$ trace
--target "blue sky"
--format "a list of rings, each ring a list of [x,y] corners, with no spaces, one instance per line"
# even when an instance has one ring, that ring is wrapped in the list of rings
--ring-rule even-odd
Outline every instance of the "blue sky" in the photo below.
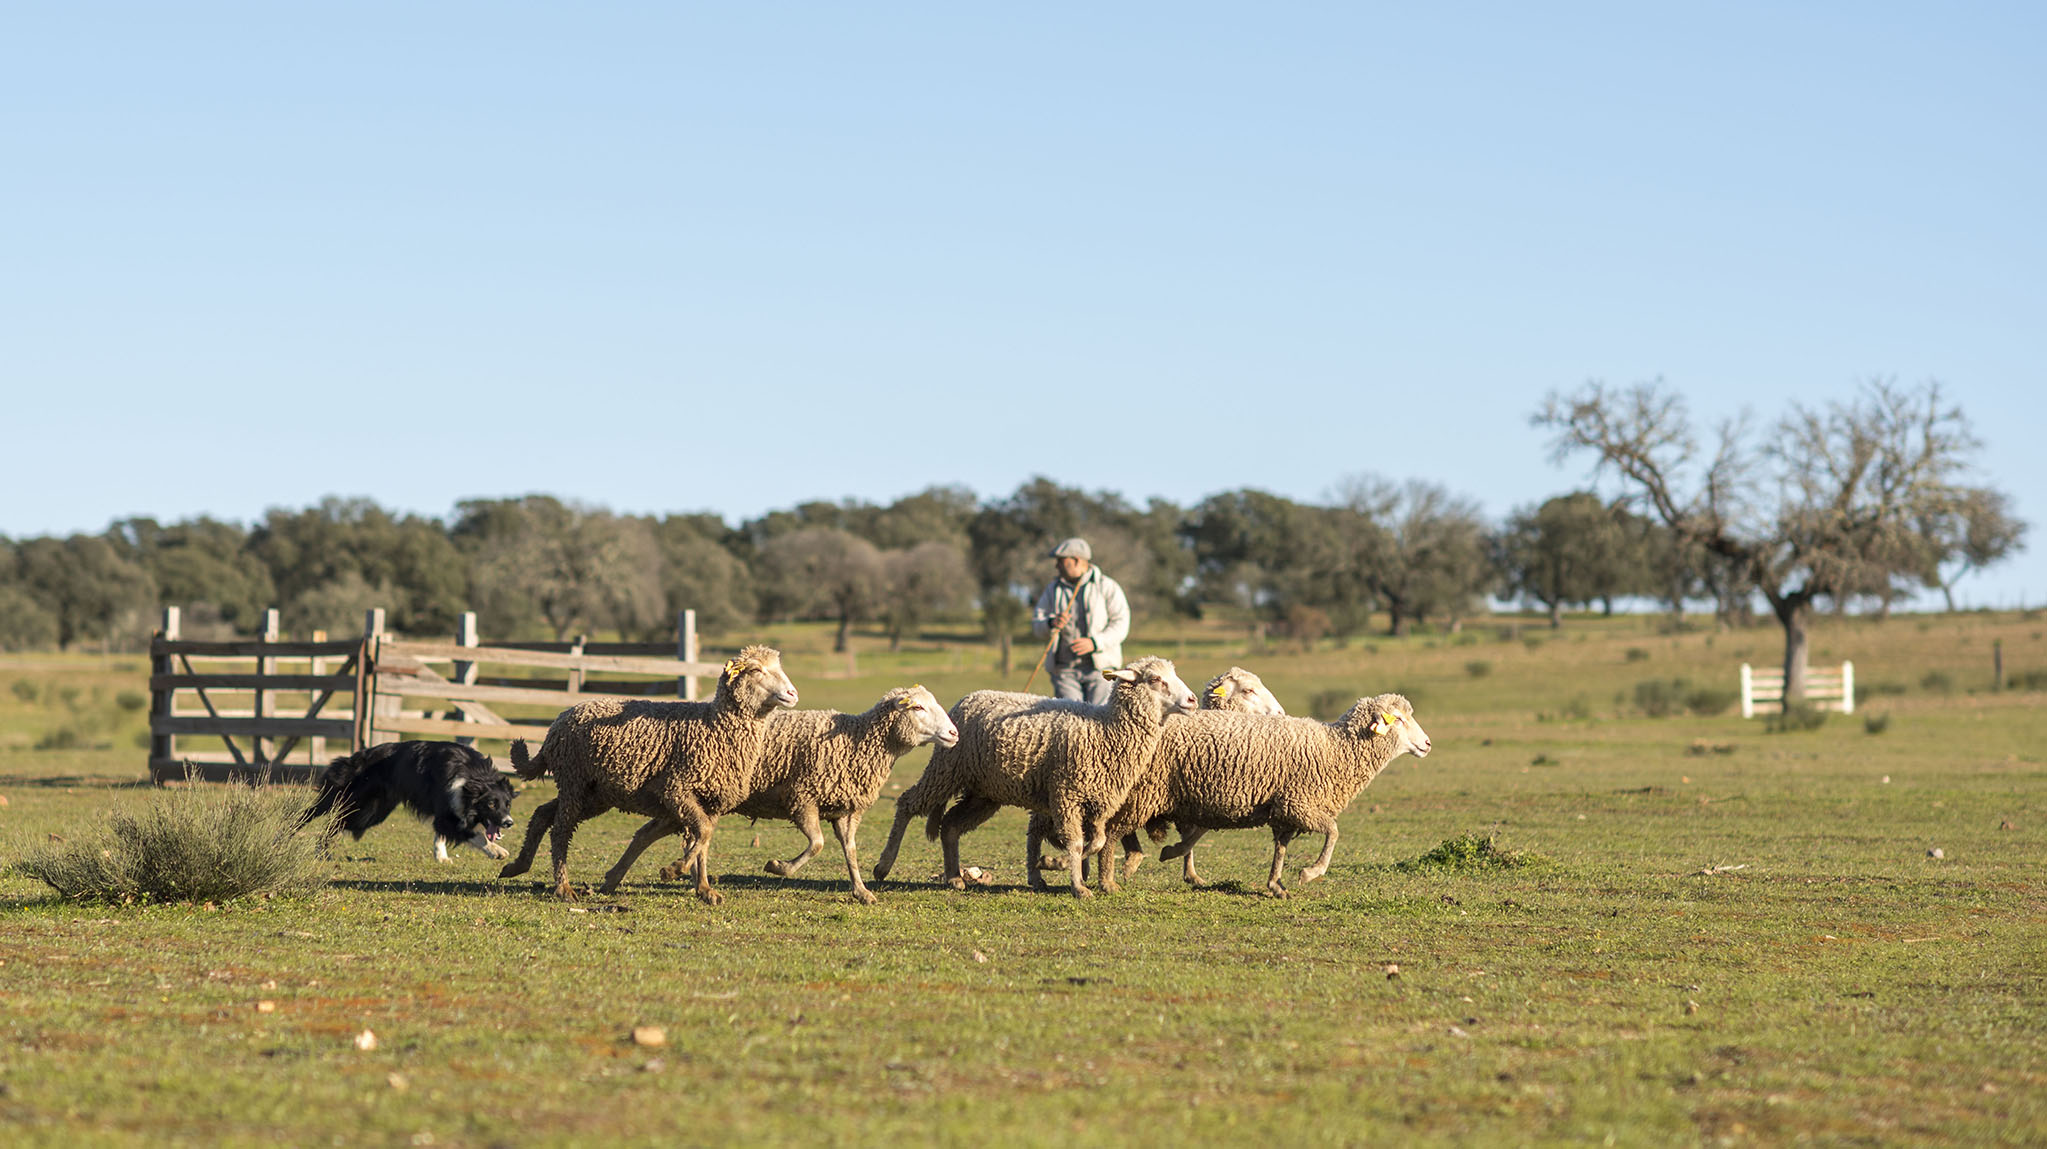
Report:
[[[884,500],[939,482],[1000,496],[1031,476],[1183,502],[1246,485],[1313,500],[1356,471],[1429,478],[1476,497],[1493,515],[1577,485],[1582,467],[1555,468],[1527,416],[1549,389],[1663,377],[1707,418],[1850,397],[1860,379],[1941,380],[1986,440],[1980,475],[2047,523],[2047,9],[2037,5],[965,5],[79,4],[10,7],[0,48],[0,534],[96,530],[120,515],[251,517],[339,492],[438,515],[466,497],[548,492],[629,511],[714,510],[734,520],[814,497]],[[2047,534],[2027,554],[1965,585],[1965,602],[2047,601]]]

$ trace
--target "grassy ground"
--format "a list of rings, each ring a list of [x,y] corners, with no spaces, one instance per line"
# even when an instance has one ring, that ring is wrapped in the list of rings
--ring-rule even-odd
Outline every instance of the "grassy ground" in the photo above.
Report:
[[[1120,894],[1083,903],[1019,890],[1022,816],[1010,812],[966,840],[967,859],[996,870],[996,888],[962,894],[933,887],[937,849],[916,837],[874,908],[850,903],[832,846],[795,881],[761,874],[764,859],[795,852],[794,830],[727,821],[714,847],[725,905],[712,910],[653,874],[672,853],[654,850],[620,897],[564,907],[470,851],[437,867],[425,828],[398,819],[335,851],[330,888],[310,901],[121,908],[53,903],[34,881],[0,876],[0,1138],[14,1145],[98,1142],[517,1144],[935,1140],[943,1142],[1152,1144],[1244,1134],[1311,1142],[2037,1143],[2047,1138],[2047,857],[2047,693],[1989,690],[1990,640],[2003,638],[2008,672],[2047,665],[2040,619],[1974,615],[1821,624],[1815,662],[1853,658],[1885,730],[1837,715],[1819,731],[1774,735],[1732,716],[1641,717],[1634,688],[1656,678],[1729,688],[1739,661],[1774,662],[1775,631],[1661,636],[1653,620],[1621,619],[1291,650],[1248,651],[1234,631],[1156,629],[1131,649],[1177,655],[1190,682],[1237,662],[1258,670],[1296,713],[1323,693],[1406,688],[1437,747],[1425,763],[1404,758],[1351,808],[1331,875],[1279,903],[1258,896],[1270,840],[1260,832],[1211,835],[1202,851],[1212,890],[1190,890],[1154,861]],[[139,715],[117,701],[145,678],[138,659],[85,657],[0,660],[0,861],[119,804],[145,801]],[[856,677],[807,630],[778,631],[807,704],[853,708],[914,677],[946,698],[1000,681],[982,648],[932,642],[894,655],[862,647]],[[1466,832],[1549,859],[1524,870],[1409,871],[1398,865]],[[613,814],[578,835],[574,876],[595,880],[636,822]],[[863,835],[871,862],[893,811],[886,791]],[[634,1026],[663,1026],[665,1047],[635,1045]],[[552,794],[545,783],[521,796],[516,815]],[[902,762],[893,786],[915,779],[923,754]]]

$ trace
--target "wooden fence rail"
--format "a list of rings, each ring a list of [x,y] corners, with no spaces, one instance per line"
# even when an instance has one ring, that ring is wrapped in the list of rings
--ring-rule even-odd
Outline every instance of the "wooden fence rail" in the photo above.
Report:
[[[454,641],[400,638],[386,633],[383,609],[367,611],[362,637],[345,641],[281,642],[276,609],[267,612],[260,638],[225,642],[186,641],[179,634],[179,608],[171,607],[151,645],[150,770],[155,781],[252,777],[306,782],[325,766],[329,739],[352,752],[407,736],[428,736],[473,744],[478,738],[539,740],[559,710],[591,699],[660,696],[696,699],[700,678],[717,676],[720,665],[699,661],[694,610],[679,612],[676,643],[481,643],[473,613],[465,613]],[[483,666],[559,672],[562,677],[480,672]],[[180,738],[219,738],[222,749],[179,747]],[[503,716],[491,704],[541,712]],[[432,708],[407,709],[408,699],[442,703]],[[202,709],[180,708],[181,694],[196,698]],[[590,679],[591,672],[639,677]],[[279,695],[294,696],[288,708]],[[302,747],[301,761],[289,758]]]

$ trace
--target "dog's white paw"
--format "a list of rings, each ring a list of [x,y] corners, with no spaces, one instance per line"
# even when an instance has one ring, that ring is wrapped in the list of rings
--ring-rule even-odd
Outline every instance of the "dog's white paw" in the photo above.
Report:
[[[486,855],[494,859],[502,859],[510,856],[510,851],[495,842],[487,842],[485,848]]]

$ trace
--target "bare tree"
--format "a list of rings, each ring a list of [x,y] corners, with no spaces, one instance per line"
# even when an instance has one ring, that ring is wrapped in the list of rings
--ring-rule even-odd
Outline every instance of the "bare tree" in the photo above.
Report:
[[[1729,580],[1750,583],[1764,596],[1785,632],[1785,697],[1794,703],[1805,697],[1809,627],[1816,600],[1866,592],[1874,585],[1924,577],[1925,526],[1983,490],[1958,483],[1978,445],[1958,407],[1945,405],[1938,383],[1908,389],[1880,380],[1869,382],[1856,400],[1814,409],[1795,404],[1771,433],[1759,436],[1747,414],[1719,425],[1711,455],[1703,454],[1682,398],[1658,382],[1617,389],[1595,381],[1569,397],[1551,394],[1531,422],[1554,431],[1553,452],[1558,461],[1583,450],[1597,454],[1595,473],[1611,469],[1683,542],[1694,542],[1725,561]]]
[[[2027,525],[2012,512],[2008,496],[2002,491],[1980,489],[1967,492],[1951,506],[1940,508],[1921,524],[1921,534],[1928,544],[1924,582],[1942,592],[1948,611],[1956,610],[1952,590],[1961,578],[2022,550]]]
[[[852,624],[872,614],[882,582],[882,555],[871,543],[847,531],[832,527],[805,527],[771,537],[758,547],[755,566],[761,582],[761,611],[765,616],[830,617],[839,620],[834,650],[844,652],[848,648]]]
[[[928,541],[904,549],[888,551],[882,555],[883,595],[882,613],[890,639],[890,650],[899,650],[904,634],[914,634],[925,620],[959,611],[970,600],[975,586],[964,556],[958,547],[948,542]]]
[[[473,550],[472,583],[479,610],[496,630],[526,626],[535,613],[560,641],[575,631],[607,627],[626,633],[642,633],[666,618],[666,601],[661,584],[662,557],[646,522],[537,495],[508,500],[477,500],[463,503],[454,534]]]
[[[1399,484],[1379,476],[1363,475],[1345,479],[1336,491],[1342,506],[1371,528],[1356,534],[1352,555],[1363,581],[1390,611],[1389,633],[1399,635],[1434,612],[1446,615],[1455,630],[1495,577],[1480,508],[1473,500],[1417,478]]]

